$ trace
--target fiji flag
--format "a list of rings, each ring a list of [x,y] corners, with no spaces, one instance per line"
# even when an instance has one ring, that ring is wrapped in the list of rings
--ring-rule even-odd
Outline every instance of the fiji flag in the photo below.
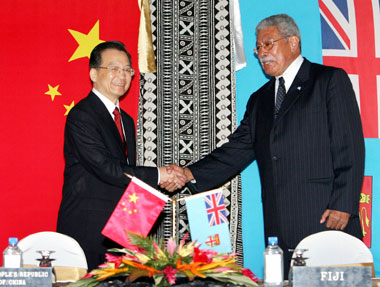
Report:
[[[217,252],[228,253],[232,251],[231,246],[227,211],[224,202],[224,198],[222,189],[217,189],[187,197],[186,199],[186,204],[191,236],[192,240],[197,240],[197,243],[201,244],[200,249],[211,249]]]
[[[380,174],[378,166],[380,155],[380,122],[379,118],[380,96],[380,5],[380,0],[347,0],[341,1],[319,0],[321,20],[322,52],[324,64],[343,68],[349,75],[352,82],[360,109],[366,147],[366,158],[365,175],[360,202],[360,216],[364,241],[368,247],[372,247],[372,237],[378,237],[379,233],[372,229],[372,225],[380,216],[380,212],[372,208],[376,200],[373,193],[374,190],[379,190],[380,184]],[[380,250],[378,246],[374,246],[371,251]]]

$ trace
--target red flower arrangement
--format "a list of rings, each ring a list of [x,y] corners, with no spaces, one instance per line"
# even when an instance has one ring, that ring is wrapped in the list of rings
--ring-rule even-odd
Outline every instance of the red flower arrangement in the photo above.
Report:
[[[69,285],[71,287],[91,287],[95,286],[104,280],[117,276],[125,276],[130,283],[141,277],[152,277],[155,283],[155,286],[160,287],[168,286],[176,284],[178,277],[187,277],[191,282],[195,277],[206,278],[211,278],[223,282],[227,282],[249,286],[258,286],[256,277],[251,271],[236,264],[236,254],[226,254],[218,253],[212,250],[200,250],[195,241],[185,244],[186,237],[177,245],[174,239],[169,239],[165,246],[162,241],[158,244],[150,237],[144,238],[137,235],[129,234],[130,241],[134,247],[130,249],[112,249],[111,251],[122,253],[124,255],[116,256],[106,253],[106,262],[90,272],[82,279]]]

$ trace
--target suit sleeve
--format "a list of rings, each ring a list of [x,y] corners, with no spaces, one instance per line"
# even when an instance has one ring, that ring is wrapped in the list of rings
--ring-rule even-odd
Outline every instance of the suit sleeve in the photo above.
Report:
[[[342,69],[334,69],[327,88],[327,106],[329,133],[334,173],[334,185],[329,204],[329,209],[342,211],[358,215],[360,194],[362,185],[364,170],[364,159],[365,155],[364,148],[364,140],[358,107],[352,85],[348,76]]]
[[[251,96],[245,115],[239,126],[233,134],[229,137],[229,141],[221,146],[199,161],[189,166],[190,169],[197,183],[189,188],[194,192],[200,192],[215,188],[221,185],[243,170],[248,164],[252,162],[255,158],[253,147],[253,126],[252,122],[253,102],[253,96]]]
[[[125,187],[131,180],[123,173],[128,173],[139,178],[151,185],[156,186],[158,178],[157,168],[153,167],[141,167],[129,166],[122,162],[119,156],[112,152],[110,147],[105,144],[111,139],[105,139],[106,135],[96,123],[96,122],[88,113],[78,110],[72,110],[67,119],[65,131],[66,144],[70,146],[70,154],[65,156],[73,156],[77,159],[77,163],[83,165],[87,171],[108,184],[121,187]]]

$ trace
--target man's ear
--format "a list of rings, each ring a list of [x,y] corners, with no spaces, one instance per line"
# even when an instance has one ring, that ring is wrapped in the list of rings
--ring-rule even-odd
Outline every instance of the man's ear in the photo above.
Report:
[[[91,68],[89,74],[90,74],[90,78],[92,82],[96,82],[97,76],[97,70],[95,68]]]
[[[299,38],[297,36],[293,35],[294,36],[290,36],[289,39],[290,44],[292,52],[295,52],[299,47]]]

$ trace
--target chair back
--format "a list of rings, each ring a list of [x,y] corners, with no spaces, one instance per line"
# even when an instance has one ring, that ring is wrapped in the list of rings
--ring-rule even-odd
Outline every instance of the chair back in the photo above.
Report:
[[[366,245],[359,239],[344,232],[331,230],[332,231],[324,231],[310,235],[302,240],[300,242],[295,249],[307,249],[303,256],[307,258],[306,261],[307,266],[346,265],[356,265],[373,266],[373,255]],[[293,258],[296,256],[293,252]]]
[[[69,236],[60,233],[47,231],[45,232],[40,232],[32,234],[20,240],[18,245],[23,252],[23,265],[27,264],[39,266],[39,262],[37,259],[41,259],[41,255],[37,251],[45,250],[54,251],[50,256],[51,259],[56,259],[52,263],[53,266],[58,266],[77,267],[87,269],[88,267],[85,255],[82,248],[76,240]]]

